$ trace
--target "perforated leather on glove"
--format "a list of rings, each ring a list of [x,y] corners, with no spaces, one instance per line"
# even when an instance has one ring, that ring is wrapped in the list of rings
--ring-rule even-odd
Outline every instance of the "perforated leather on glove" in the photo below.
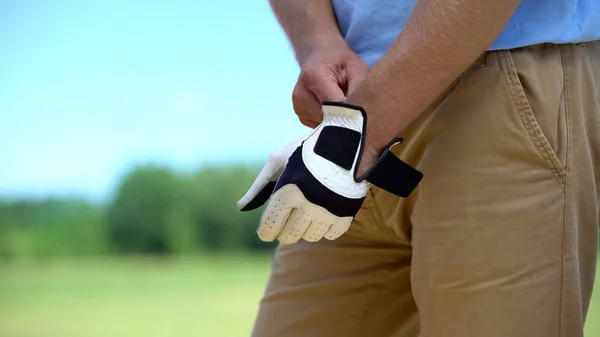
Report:
[[[422,179],[422,174],[414,168],[406,164],[390,152],[390,148],[403,140],[397,138],[388,145],[374,165],[360,178],[356,174],[364,148],[366,121],[366,113],[361,107],[335,102],[326,102],[322,104],[323,122],[309,134],[273,152],[265,166],[248,192],[238,203],[238,208],[243,211],[247,211],[258,208],[268,200],[267,206],[262,215],[257,232],[262,241],[272,241],[276,239],[285,244],[297,242],[301,238],[313,242],[324,238],[332,240],[337,238],[347,231],[353,218],[360,208],[372,184],[401,197],[408,197]]]

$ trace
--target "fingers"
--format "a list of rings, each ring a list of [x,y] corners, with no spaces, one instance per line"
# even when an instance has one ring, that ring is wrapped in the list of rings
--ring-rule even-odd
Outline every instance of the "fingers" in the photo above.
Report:
[[[322,120],[318,121],[313,120],[309,120],[301,118],[299,118],[300,121],[303,125],[312,129],[315,129],[320,124]]]
[[[286,203],[285,197],[283,202],[277,194],[281,191],[281,189],[271,196],[272,199],[267,206],[261,217],[260,223],[257,232],[258,236],[262,241],[269,242],[275,240],[281,231],[289,216],[293,208],[293,203]]]
[[[316,221],[313,221],[302,237],[304,239],[310,242],[314,242],[318,241],[323,238],[324,235],[329,229],[332,225],[332,217],[328,217],[324,219],[316,219]]]
[[[338,218],[337,220],[329,229],[324,235],[323,237],[329,240],[334,240],[338,238],[342,235],[347,232],[350,226],[352,221],[352,217],[346,217],[342,218]]]
[[[290,215],[287,220],[287,221],[277,238],[282,244],[290,244],[295,243],[302,238],[306,230],[311,224],[311,219],[308,214],[303,210],[296,208],[290,213]]]
[[[345,95],[339,84],[338,78],[334,72],[326,68],[323,69],[317,70],[306,69],[302,71],[292,94],[292,100],[295,112],[299,117],[302,123],[310,127],[316,127],[322,120],[321,103],[324,101],[344,101]]]
[[[290,217],[293,210],[301,207],[308,202],[298,187],[292,184],[289,184],[282,187],[274,193],[273,193],[261,218],[259,227],[257,231],[259,238],[263,241],[270,242],[276,239],[280,234]],[[299,221],[296,216],[291,218],[295,221]]]
[[[328,101],[343,101],[345,98],[345,94],[339,84],[338,77],[333,71],[329,71],[326,69],[321,72],[305,72],[301,74],[300,79],[303,83],[317,98],[319,102]]]
[[[367,76],[368,72],[368,68],[364,62],[358,62],[354,63],[349,63],[346,69],[346,74],[345,78],[346,78],[347,95],[349,95],[353,92],[360,86]]]
[[[305,87],[302,83],[298,82],[292,93],[292,98],[293,108],[303,125],[313,128],[319,125],[322,121],[321,104],[317,97]]]
[[[278,239],[281,244],[291,244],[295,243],[301,239],[311,242],[315,242],[320,240],[324,237],[330,240],[336,239],[346,232],[351,223],[352,217],[339,218],[318,205],[313,204],[306,200],[304,196],[297,186],[289,184],[283,187],[273,194],[261,218],[261,222],[257,231],[259,238],[264,241],[269,242]]]

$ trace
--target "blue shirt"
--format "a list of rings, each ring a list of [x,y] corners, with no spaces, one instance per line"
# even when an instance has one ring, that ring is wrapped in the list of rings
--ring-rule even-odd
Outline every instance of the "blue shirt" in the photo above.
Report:
[[[559,44],[585,42],[595,40],[600,40],[600,0],[523,0],[501,34],[490,46],[489,50],[508,49],[542,43],[554,43]],[[331,0],[337,17],[340,30],[351,49],[364,59],[370,67],[383,55],[404,27],[414,7],[416,0]]]

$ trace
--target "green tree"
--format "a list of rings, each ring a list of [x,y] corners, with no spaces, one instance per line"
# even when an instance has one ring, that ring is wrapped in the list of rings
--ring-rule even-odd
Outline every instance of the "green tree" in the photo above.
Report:
[[[192,198],[189,187],[184,179],[165,167],[153,166],[143,166],[134,170],[124,177],[113,201],[108,208],[107,217],[110,240],[115,250],[120,253],[152,253],[161,254],[193,250],[195,234],[192,233],[192,226],[190,210]]]
[[[212,165],[201,169],[193,178],[196,194],[194,203],[195,207],[194,217],[201,246],[211,250],[242,250],[271,249],[275,244],[264,243],[259,240],[255,232],[260,216],[260,210],[249,212],[240,212],[237,208],[236,203],[249,188],[259,171],[258,167],[246,165],[226,165],[216,166]]]

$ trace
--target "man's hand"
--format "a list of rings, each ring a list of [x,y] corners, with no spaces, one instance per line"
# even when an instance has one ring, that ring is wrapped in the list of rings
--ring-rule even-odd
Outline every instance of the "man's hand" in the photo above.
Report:
[[[322,120],[321,102],[328,101],[335,101],[340,102],[360,84],[367,75],[368,67],[362,59],[348,48],[345,43],[336,45],[326,45],[318,48],[307,56],[300,64],[302,69],[292,94],[293,107],[301,122],[306,126],[313,128],[320,124]]]
[[[258,234],[263,241],[272,241],[276,239],[285,244],[297,242],[301,238],[313,242],[324,238],[334,240],[347,231],[354,217],[359,210],[371,185],[375,185],[400,197],[407,197],[414,189],[422,178],[422,174],[399,159],[388,150],[400,141],[395,139],[387,145],[370,168],[362,175],[357,175],[358,161],[365,155],[364,148],[366,134],[367,114],[362,108],[338,102],[325,102],[322,107],[323,115],[323,122],[303,140],[291,143],[275,151],[248,192],[238,203],[238,208],[244,212],[257,208],[269,199],[267,206],[261,217]]]
[[[322,121],[321,105],[322,101],[343,101],[349,92],[353,91],[366,77],[368,68],[361,58],[351,51],[340,33],[332,7],[331,0],[269,0],[278,20],[292,44],[301,72],[293,93],[293,107],[302,124],[314,128]]]

